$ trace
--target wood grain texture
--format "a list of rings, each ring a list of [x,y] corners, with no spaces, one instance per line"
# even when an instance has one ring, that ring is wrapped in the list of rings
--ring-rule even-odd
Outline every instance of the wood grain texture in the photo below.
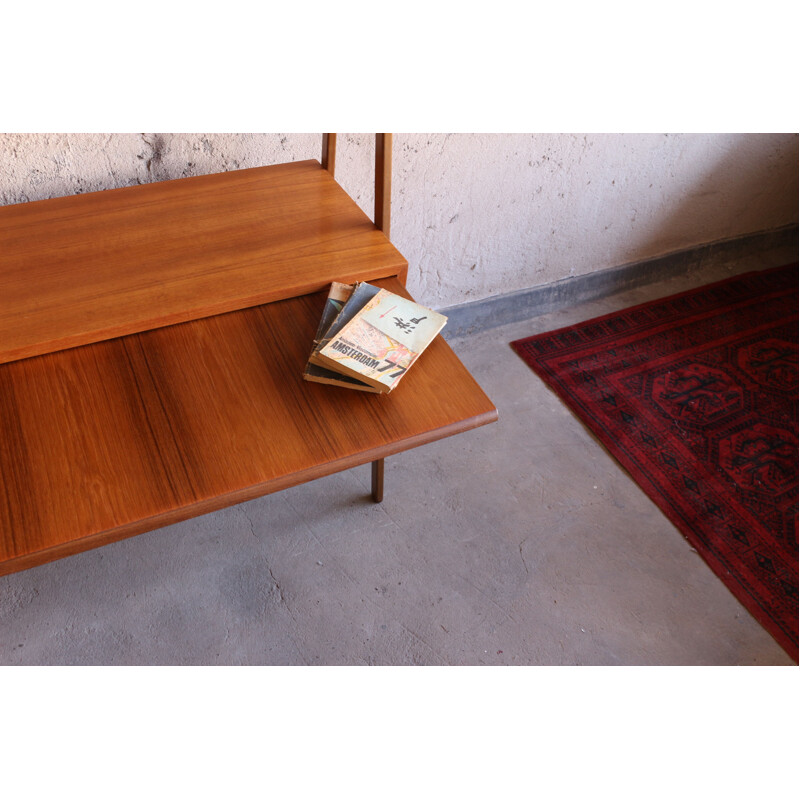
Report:
[[[303,381],[302,373],[326,296],[321,292],[4,364],[0,374],[0,574],[17,571],[376,459],[496,420],[497,411],[440,335],[390,395],[376,395]],[[398,279],[374,282],[406,295]]]
[[[0,363],[42,354],[321,290],[333,280],[354,281],[397,275],[404,281],[408,263],[319,163],[311,160],[0,207]]]

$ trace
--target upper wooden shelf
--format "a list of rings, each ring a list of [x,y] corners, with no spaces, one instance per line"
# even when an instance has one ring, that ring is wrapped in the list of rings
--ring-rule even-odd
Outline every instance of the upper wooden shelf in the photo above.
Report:
[[[394,276],[404,281],[408,262],[318,162],[309,160],[0,207],[0,363],[7,362],[314,292],[336,280],[348,282]]]

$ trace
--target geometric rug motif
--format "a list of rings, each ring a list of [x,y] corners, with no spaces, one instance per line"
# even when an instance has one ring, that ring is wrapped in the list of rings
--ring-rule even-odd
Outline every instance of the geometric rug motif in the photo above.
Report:
[[[795,264],[740,276],[511,343],[512,347],[592,432],[687,539],[729,589],[796,662],[798,652],[798,268]]]

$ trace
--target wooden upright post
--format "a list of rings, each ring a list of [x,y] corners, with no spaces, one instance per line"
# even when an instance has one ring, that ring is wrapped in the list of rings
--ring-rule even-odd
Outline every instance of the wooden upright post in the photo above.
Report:
[[[323,136],[321,165],[325,169],[333,176],[335,169],[336,143],[336,133],[324,133]]]
[[[391,184],[392,160],[392,133],[377,133],[376,138],[375,161],[375,204],[374,221],[376,226],[389,238],[390,232]],[[384,489],[384,458],[372,463],[372,498],[377,503],[382,502]]]
[[[388,238],[390,234],[391,178],[392,133],[377,133],[376,138],[375,165],[375,202],[374,223]],[[323,137],[321,165],[333,176],[335,171],[336,141],[336,133],[324,133]],[[382,502],[384,486],[384,458],[372,462],[372,498],[377,503]]]
[[[374,221],[377,227],[389,238],[390,234],[391,182],[392,164],[392,133],[377,133],[376,138],[375,173],[375,208]]]
[[[384,458],[372,462],[372,498],[374,502],[379,503],[383,501],[384,483]]]

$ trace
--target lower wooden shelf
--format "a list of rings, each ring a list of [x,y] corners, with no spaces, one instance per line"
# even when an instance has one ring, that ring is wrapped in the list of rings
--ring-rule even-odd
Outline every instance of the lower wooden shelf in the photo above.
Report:
[[[0,365],[0,575],[24,569],[364,463],[496,420],[497,410],[440,336],[434,341],[397,388],[388,397],[306,382],[301,376],[326,296],[316,293]],[[385,279],[374,283],[405,294],[398,279]]]

